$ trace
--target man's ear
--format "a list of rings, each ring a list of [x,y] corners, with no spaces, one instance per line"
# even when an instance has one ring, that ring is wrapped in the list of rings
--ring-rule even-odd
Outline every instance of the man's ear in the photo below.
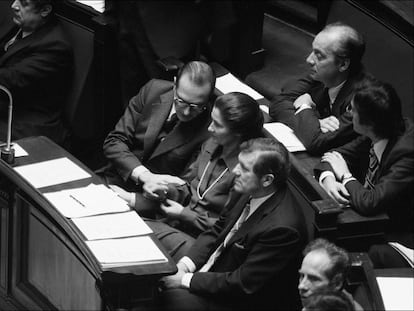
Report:
[[[350,60],[349,58],[345,58],[340,61],[339,71],[342,72],[343,72],[349,69],[350,65]]]
[[[45,18],[51,14],[52,10],[52,6],[50,5],[45,5],[40,11],[40,15],[44,18]]]
[[[337,274],[332,278],[331,282],[331,286],[333,290],[337,290],[338,291],[342,290],[344,284],[343,284],[344,282],[343,278],[341,274]]]
[[[273,182],[275,178],[276,177],[272,174],[266,174],[261,178],[262,184],[263,187],[267,187],[271,185]]]

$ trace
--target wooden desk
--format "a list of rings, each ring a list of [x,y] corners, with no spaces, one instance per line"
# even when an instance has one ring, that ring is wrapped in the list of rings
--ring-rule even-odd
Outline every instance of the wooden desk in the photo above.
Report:
[[[17,142],[29,153],[28,157],[17,158],[14,166],[28,164],[62,157],[66,157],[91,174],[90,178],[38,189],[36,189],[4,162],[0,161],[0,303],[0,309],[15,310],[27,309],[34,310],[56,309],[61,310],[100,310],[129,306],[121,303],[123,299],[151,299],[155,282],[163,275],[175,273],[176,267],[171,258],[160,248],[170,261],[166,263],[147,265],[133,265],[120,268],[103,269],[85,244],[82,236],[72,222],[61,215],[45,198],[41,193],[78,187],[100,182],[99,178],[74,157],[45,137],[24,138]],[[125,292],[126,288],[132,290],[135,295]],[[152,236],[153,240],[160,246],[159,241]]]
[[[304,211],[307,220],[309,238],[318,237],[324,237],[334,241],[340,245],[351,251],[360,251],[367,250],[368,245],[373,243],[382,241],[384,237],[384,230],[388,220],[388,215],[382,214],[377,216],[367,217],[361,215],[350,208],[343,209],[330,197],[313,176],[313,169],[321,158],[312,156],[306,152],[290,153],[291,167],[291,174],[288,182],[293,186],[295,194]],[[225,68],[217,63],[211,63],[218,77],[230,72]],[[265,98],[258,100],[259,105],[269,105],[269,101]],[[265,113],[265,122],[271,122],[271,118]],[[223,93],[216,89],[216,94],[220,95]],[[266,134],[271,137],[269,133]]]

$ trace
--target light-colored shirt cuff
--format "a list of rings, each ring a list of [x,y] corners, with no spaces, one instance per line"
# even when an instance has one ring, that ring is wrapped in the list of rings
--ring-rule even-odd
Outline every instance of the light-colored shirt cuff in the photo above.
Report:
[[[319,178],[319,182],[321,186],[323,181],[326,177],[331,176],[335,178],[335,176],[333,172],[329,171],[326,171],[322,172]]]
[[[135,192],[131,192],[130,194],[130,198],[128,202],[128,204],[130,207],[134,207],[135,206],[136,198],[136,194]]]
[[[296,115],[302,111],[306,109],[312,109],[312,106],[307,104],[303,104],[300,108],[296,110],[295,115]]]
[[[185,272],[194,272],[196,269],[196,267],[194,263],[189,257],[185,256],[179,260],[179,264],[180,263],[184,264],[187,268],[187,271]]]
[[[131,178],[134,182],[138,182],[139,180],[140,175],[145,172],[146,172],[150,171],[143,165],[141,165],[133,169],[133,171],[131,173]]]
[[[181,285],[185,288],[190,288],[191,278],[192,280],[193,274],[194,273],[185,273],[182,278],[181,281]]]
[[[345,186],[349,181],[356,180],[356,178],[352,177],[345,179],[342,183],[343,186]]]

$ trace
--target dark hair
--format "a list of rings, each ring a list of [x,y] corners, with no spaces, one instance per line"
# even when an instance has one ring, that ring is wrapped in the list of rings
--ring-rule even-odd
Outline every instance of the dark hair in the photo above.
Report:
[[[371,76],[369,76],[356,85],[354,90],[353,107],[358,114],[360,123],[372,127],[374,134],[380,138],[391,138],[396,136],[402,128],[403,122],[401,107],[401,102],[394,88],[389,84],[378,80]]]
[[[274,174],[274,179],[273,184],[277,187],[285,185],[290,171],[290,166],[289,153],[284,145],[273,139],[269,138],[254,138],[242,143],[240,149],[242,153],[246,153],[259,152],[253,167],[254,172],[259,178],[267,174]]]
[[[263,123],[264,121],[263,114],[256,101],[248,95],[237,92],[233,92],[219,96],[215,101],[214,105],[220,112],[225,124],[233,133],[241,135],[241,140],[244,141],[249,139],[263,136]]]
[[[355,309],[353,302],[344,292],[340,291],[326,290],[318,291],[309,296],[306,300],[305,306],[306,311],[329,311],[333,310],[338,311],[354,311]]]
[[[180,68],[178,72],[176,84],[178,88],[178,86],[180,79],[183,75],[188,75],[190,80],[191,81],[198,86],[201,86],[207,84],[211,85],[210,96],[214,93],[216,78],[215,74],[213,70],[207,63],[200,61],[191,61]]]
[[[329,268],[324,273],[327,278],[331,280],[338,274],[343,286],[345,279],[346,275],[350,266],[350,259],[348,254],[345,250],[326,240],[326,239],[319,238],[310,242],[304,249],[303,254],[305,256],[313,251],[324,251],[328,256],[330,260],[331,264]]]
[[[344,59],[348,58],[350,61],[349,71],[352,73],[355,73],[361,70],[362,66],[361,61],[365,51],[365,41],[362,35],[350,26],[341,22],[337,22],[326,25],[322,31],[339,31],[340,33],[339,39],[336,45],[332,49],[333,52],[336,58],[340,59]]]

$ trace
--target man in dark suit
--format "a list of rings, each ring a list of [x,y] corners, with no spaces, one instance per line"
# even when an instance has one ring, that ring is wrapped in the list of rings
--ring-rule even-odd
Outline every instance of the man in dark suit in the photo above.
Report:
[[[215,74],[208,64],[198,61],[194,61],[187,64],[179,71],[177,79],[174,83],[167,81],[154,79],[148,82],[130,102],[124,113],[112,132],[106,138],[103,147],[104,153],[110,164],[102,171],[107,183],[118,185],[130,191],[137,191],[136,184],[142,184],[147,192],[152,193],[151,186],[160,183],[178,183],[182,181],[163,174],[180,175],[188,164],[191,157],[208,135],[208,128],[210,120],[211,101],[215,86]]]
[[[71,77],[72,51],[70,45],[66,39],[60,26],[53,13],[53,0],[17,0],[12,3],[13,14],[8,23],[3,23],[0,32],[0,84],[6,86],[12,94],[14,106],[13,116],[12,139],[18,139],[28,136],[45,135],[57,142],[62,142],[64,133],[61,114],[65,100],[65,94]],[[0,140],[5,140],[7,127],[7,113],[8,99],[0,93]]]
[[[347,110],[350,105],[353,86],[364,77],[361,61],[365,48],[365,44],[361,35],[354,29],[347,25],[340,23],[334,23],[326,26],[315,38],[312,45],[312,51],[306,60],[311,67],[311,72],[306,76],[296,81],[291,81],[274,100],[270,106],[270,115],[275,121],[284,122],[294,130],[309,152],[315,154],[320,154],[332,148],[340,146],[355,138],[357,134],[352,130],[352,116]]]
[[[274,140],[263,138],[258,138],[242,143],[238,164],[233,171],[236,176],[234,186],[234,190],[221,216],[211,229],[201,234],[187,254],[177,264],[178,271],[175,275],[162,278],[161,286],[164,290],[159,300],[162,308],[177,310],[218,310],[229,309],[258,310],[267,309],[276,310],[297,309],[299,302],[297,290],[297,270],[300,260],[300,253],[306,240],[304,217],[299,205],[292,194],[287,184],[287,179],[289,172],[289,155],[284,146]]]
[[[414,193],[414,145],[414,128],[412,123],[409,119],[403,120],[401,113],[401,104],[397,94],[391,85],[374,79],[368,79],[356,89],[352,104],[353,125],[356,132],[362,135],[353,141],[324,155],[320,163],[315,169],[315,175],[331,197],[341,204],[347,204],[363,215],[375,215],[386,211],[390,219],[388,229],[388,238],[392,240],[399,240],[407,233],[412,233]]]

